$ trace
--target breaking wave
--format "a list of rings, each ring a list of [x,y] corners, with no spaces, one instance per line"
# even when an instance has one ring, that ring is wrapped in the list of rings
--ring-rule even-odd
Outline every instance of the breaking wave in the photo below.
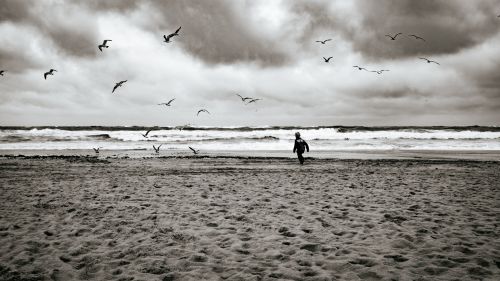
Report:
[[[346,150],[369,149],[381,150],[399,149],[403,150],[422,149],[459,150],[463,149],[472,150],[500,150],[500,128],[480,126],[452,127],[439,126],[423,127],[373,127],[351,126],[287,127],[272,126],[258,127],[198,127],[188,126],[166,127],[143,127],[137,126],[125,127],[86,126],[88,127],[0,127],[0,150],[13,149],[86,149],[99,146],[108,149],[149,149],[152,144],[161,144],[169,149],[185,149],[186,144],[191,144],[207,150],[288,150],[293,143],[294,133],[300,131],[304,139],[308,141],[315,150]],[[142,135],[152,128],[147,138]]]

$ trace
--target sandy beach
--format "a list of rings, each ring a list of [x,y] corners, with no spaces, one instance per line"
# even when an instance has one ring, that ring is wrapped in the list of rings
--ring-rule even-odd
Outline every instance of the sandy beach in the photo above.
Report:
[[[57,157],[0,157],[0,280],[321,280],[500,280],[500,162],[489,161],[445,160],[361,160],[309,159],[304,166],[298,166],[296,159],[247,158],[181,158],[115,159],[61,156]]]

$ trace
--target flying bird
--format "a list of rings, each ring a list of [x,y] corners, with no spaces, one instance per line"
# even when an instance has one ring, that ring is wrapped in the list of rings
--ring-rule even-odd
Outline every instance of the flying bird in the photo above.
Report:
[[[49,71],[44,73],[44,77],[46,81],[47,77],[47,75],[54,75],[53,71],[54,73],[54,71],[56,72],[58,71],[54,69],[50,69]]]
[[[148,134],[153,130],[151,129],[149,129],[145,134],[141,134],[144,138],[148,138]]]
[[[408,37],[413,37],[418,40],[421,40],[425,42],[426,40],[423,38],[419,36],[413,34],[409,34],[411,35],[408,35]]]
[[[154,144],[153,147],[155,151],[155,153],[159,153],[160,149],[160,147],[163,145],[161,144],[157,147],[156,148]]]
[[[182,130],[186,128],[191,127],[191,124],[188,124],[184,125],[175,127],[178,128],[180,130]]]
[[[209,114],[211,114],[207,111],[209,110],[204,109],[200,109],[197,113],[197,117],[201,112],[205,112]]]
[[[323,57],[324,61],[327,63],[329,63],[330,59],[334,58],[333,57],[329,57],[327,58]]]
[[[98,148],[93,148],[93,149],[96,154],[100,154],[99,153],[100,148],[103,148],[101,147],[96,147]]]
[[[325,43],[332,40],[333,39],[327,39],[325,40],[319,40],[315,41],[318,42],[322,44],[326,44]]]
[[[253,98],[250,97],[242,97],[241,95],[237,94],[236,95],[244,102],[246,102],[246,100],[251,99]]]
[[[113,40],[104,40],[102,44],[100,45],[98,45],[99,50],[102,52],[102,48],[108,48],[110,47],[106,45],[107,43],[108,42]]]
[[[171,106],[171,101],[172,103],[175,99],[176,98],[172,99],[165,103],[161,103],[157,105],[164,105],[168,107]]]
[[[4,76],[4,72],[7,72],[4,70],[0,70],[0,76]]]
[[[193,150],[193,152],[195,155],[199,153],[199,150],[193,148],[189,146],[189,148],[192,152]]]
[[[262,100],[257,98],[255,100],[255,98],[253,99],[252,99],[248,102],[246,104],[254,103],[260,100]]]
[[[354,68],[358,68],[358,70],[363,70],[368,71],[366,68],[358,66],[353,66]]]
[[[394,36],[392,36],[388,34],[384,36],[386,36],[391,38],[391,40],[396,40],[396,38],[397,36],[402,34],[403,33],[399,33],[395,34]]]
[[[180,26],[175,32],[170,34],[167,36],[164,35],[163,38],[164,36],[164,42],[166,43],[170,43],[170,39],[175,36],[178,36],[179,34],[179,32],[181,28]]]
[[[426,61],[428,62],[426,63],[434,63],[438,65],[441,65],[437,62],[432,60],[430,60],[426,58],[418,58]]]
[[[378,74],[382,74],[384,72],[389,71],[391,70],[375,70],[373,71],[369,71],[372,72],[376,72]]]
[[[128,81],[129,80],[125,80],[121,81],[117,83],[116,84],[113,89],[112,92],[113,94],[114,92],[117,88],[122,86],[124,83]]]

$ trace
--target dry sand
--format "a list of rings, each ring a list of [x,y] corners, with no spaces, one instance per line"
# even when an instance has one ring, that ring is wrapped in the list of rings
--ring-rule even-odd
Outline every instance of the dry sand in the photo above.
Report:
[[[0,158],[0,280],[500,280],[500,162],[404,160],[311,160],[301,167],[293,159],[119,159],[99,160],[81,157]]]

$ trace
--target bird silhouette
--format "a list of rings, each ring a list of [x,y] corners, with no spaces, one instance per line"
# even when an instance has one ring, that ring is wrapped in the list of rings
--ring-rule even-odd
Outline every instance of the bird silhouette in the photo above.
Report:
[[[46,80],[48,75],[54,75],[53,71],[54,73],[54,71],[56,72],[58,71],[54,69],[50,69],[49,71],[44,73],[44,79]]]
[[[175,36],[178,36],[179,34],[179,32],[181,28],[180,26],[175,32],[170,34],[167,36],[163,35],[164,39],[165,44],[166,43],[170,43],[170,39]]]
[[[122,86],[124,83],[128,81],[129,80],[125,80],[121,81],[117,83],[116,84],[113,89],[112,92],[113,94],[114,92],[117,88]]]
[[[329,57],[327,58],[323,57],[323,58],[325,62],[325,63],[329,63],[330,59],[334,58],[333,57]]]
[[[176,98],[172,99],[165,103],[161,103],[157,105],[164,105],[168,107],[171,106],[171,101],[172,103],[175,99]]]
[[[7,71],[4,70],[0,70],[0,76],[4,76],[4,73]]]
[[[426,61],[428,62],[426,63],[434,63],[438,65],[441,65],[437,62],[432,60],[430,60],[426,58],[420,57],[422,58],[418,58]]]
[[[421,40],[425,42],[426,40],[423,38],[419,36],[413,34],[409,34],[411,35],[408,35],[408,37],[413,37],[418,40]]]
[[[373,71],[369,71],[372,72],[376,72],[378,74],[382,74],[384,72],[389,71],[391,70],[375,70]]]
[[[205,112],[209,114],[211,113],[207,110],[205,109],[201,109],[197,112],[197,117],[201,112]]]
[[[100,154],[99,153],[100,148],[103,148],[101,147],[96,147],[98,148],[93,148],[93,149],[96,154]]]
[[[246,104],[254,103],[262,99],[254,98],[252,99],[248,102]]]
[[[108,42],[113,40],[109,40],[107,39],[106,41],[105,39],[101,45],[98,45],[99,50],[102,52],[102,48],[108,48],[110,47],[106,45],[107,43]]]
[[[153,147],[155,151],[155,153],[159,153],[160,149],[160,147],[163,145],[161,144],[157,147],[156,148],[154,144]]]
[[[331,39],[328,39],[324,40],[317,40],[316,42],[323,44],[325,44],[327,42],[333,40]]]
[[[237,94],[236,95],[244,102],[246,102],[246,100],[251,99],[253,98],[250,97],[242,97],[241,95]]]
[[[187,124],[185,125],[174,127],[177,128],[179,130],[181,130],[191,127],[191,124]]]
[[[145,134],[141,134],[144,138],[148,138],[148,134],[153,130],[151,129],[149,129]]]
[[[397,36],[402,34],[403,33],[399,33],[395,34],[394,36],[392,36],[388,34],[384,36],[386,36],[391,38],[391,40],[396,40],[396,38]]]
[[[354,68],[358,68],[358,70],[363,70],[368,71],[366,68],[358,66],[353,66]]]
[[[189,148],[195,155],[199,153],[199,150],[193,148],[189,146]]]

